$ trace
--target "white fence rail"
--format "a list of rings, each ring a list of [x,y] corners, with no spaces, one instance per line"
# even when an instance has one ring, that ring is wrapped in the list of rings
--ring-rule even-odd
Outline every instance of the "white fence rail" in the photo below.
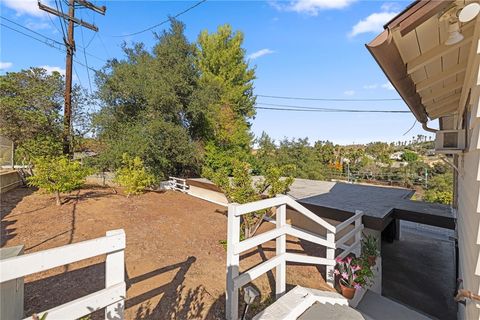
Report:
[[[340,249],[344,250],[337,257],[343,258],[352,252],[359,256],[363,226],[362,221],[363,212],[357,210],[354,216],[336,226],[329,223],[301,205],[288,196],[280,195],[276,197],[240,205],[235,203],[228,205],[227,248],[227,279],[226,302],[226,319],[231,320],[238,320],[238,311],[239,289],[246,284],[274,268],[276,269],[276,293],[278,297],[285,293],[286,287],[286,262],[322,265],[326,265],[326,280],[332,287],[334,283],[335,250]],[[240,242],[240,224],[242,215],[269,208],[276,208],[275,221],[275,229],[268,231]],[[239,266],[240,254],[276,238],[276,255],[268,260],[242,273],[239,272]],[[286,251],[286,235],[292,236],[321,245],[326,247],[326,258],[290,253]],[[287,205],[326,229],[326,237],[286,224],[286,211]],[[338,240],[335,236],[352,224],[355,226]],[[349,246],[345,243],[354,241]]]
[[[186,179],[174,177],[169,176],[168,184],[167,188],[178,191],[184,192],[184,193],[188,192],[189,187],[188,186],[186,180]]]
[[[77,319],[105,307],[105,319],[114,320],[124,320],[124,303],[126,296],[126,285],[124,279],[124,250],[126,245],[125,232],[121,229],[107,232],[105,237],[94,239],[11,258],[0,261],[0,283],[50,269],[93,257],[105,254],[107,255],[105,264],[106,274],[105,289],[42,312],[36,311],[41,315],[48,313],[47,320],[64,319]]]

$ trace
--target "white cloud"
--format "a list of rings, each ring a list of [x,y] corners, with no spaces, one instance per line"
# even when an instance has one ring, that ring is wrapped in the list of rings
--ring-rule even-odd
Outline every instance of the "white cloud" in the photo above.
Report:
[[[249,55],[248,56],[247,58],[251,60],[253,60],[266,55],[274,53],[275,51],[266,48],[257,51]]]
[[[356,93],[355,92],[354,90],[346,90],[348,91],[344,91],[344,94],[348,96],[352,96]]]
[[[367,84],[369,85],[364,85],[363,88],[369,90],[375,89],[378,88],[378,84]]]
[[[16,11],[17,15],[21,15],[25,14],[38,17],[45,17],[46,13],[38,8],[37,0],[2,0],[3,4],[13,10]],[[42,3],[46,5],[50,5],[49,1],[42,1]]]
[[[33,22],[31,21],[26,24],[26,27],[35,30],[39,30],[50,29],[51,27],[51,25],[45,22]]]
[[[295,0],[286,5],[279,4],[277,1],[269,1],[270,5],[278,10],[283,11],[294,11],[300,13],[304,13],[315,16],[317,15],[319,11],[323,10],[338,9],[342,9],[347,7],[353,3],[358,0]]]
[[[0,61],[0,70],[4,70],[12,67],[13,65],[13,63],[9,62]]]
[[[388,4],[383,4],[381,8],[382,12],[373,13],[368,16],[364,19],[360,20],[357,24],[355,24],[349,34],[350,38],[360,34],[365,33],[379,33],[383,31],[383,27],[386,23],[392,19],[398,14],[397,10],[392,10],[398,8],[393,6],[395,4],[387,3]]]
[[[394,86],[389,82],[382,84],[381,87],[388,90],[395,90]]]
[[[367,90],[372,90],[382,88],[382,89],[391,90],[396,90],[390,82],[385,82],[387,83],[381,84],[376,83],[364,85],[363,88]]]
[[[46,70],[48,74],[53,74],[51,73],[55,71],[58,72],[62,75],[65,75],[65,69],[62,68],[57,66],[53,66],[45,65],[46,66],[41,66],[38,68],[42,68]]]

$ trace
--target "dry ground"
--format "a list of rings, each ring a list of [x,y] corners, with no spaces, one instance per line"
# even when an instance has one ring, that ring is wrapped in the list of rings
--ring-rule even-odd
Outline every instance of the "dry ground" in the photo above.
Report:
[[[127,237],[126,258],[126,280],[127,284],[126,319],[224,319],[224,303],[226,251],[218,241],[226,239],[226,223],[225,208],[178,192],[150,193],[128,198],[107,188],[90,187],[67,196],[65,205],[56,206],[52,197],[27,188],[17,188],[1,196],[1,246],[25,245],[25,253],[38,251],[103,236],[107,230],[124,228]],[[50,308],[98,290],[104,287],[104,257],[97,257],[30,276],[25,279],[25,308],[27,315]],[[297,284],[315,288],[329,290],[322,277],[323,270],[310,266],[288,265],[287,270],[287,282],[289,288]],[[274,255],[275,242],[270,242],[244,255],[241,264],[242,269],[248,268]],[[271,301],[270,295],[274,289],[274,271],[254,281],[254,285],[261,290],[263,305]],[[323,249],[293,238],[288,238],[288,250],[294,252],[307,252],[320,256],[324,255]],[[270,225],[264,224],[260,230],[269,229]],[[262,307],[257,305],[256,312]]]

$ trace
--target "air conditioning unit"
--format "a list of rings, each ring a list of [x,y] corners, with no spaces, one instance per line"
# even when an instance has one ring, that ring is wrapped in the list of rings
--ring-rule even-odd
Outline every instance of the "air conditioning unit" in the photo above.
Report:
[[[435,147],[435,151],[438,153],[450,154],[462,152],[465,148],[465,130],[440,130],[436,132]]]

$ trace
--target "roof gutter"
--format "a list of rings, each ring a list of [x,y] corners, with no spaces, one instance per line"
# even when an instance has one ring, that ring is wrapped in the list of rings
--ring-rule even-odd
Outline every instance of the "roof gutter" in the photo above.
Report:
[[[416,92],[415,85],[407,73],[407,68],[393,39],[390,29],[386,29],[366,46],[389,80],[406,103],[418,121],[425,124],[428,120],[428,116],[422,103],[420,95]]]

